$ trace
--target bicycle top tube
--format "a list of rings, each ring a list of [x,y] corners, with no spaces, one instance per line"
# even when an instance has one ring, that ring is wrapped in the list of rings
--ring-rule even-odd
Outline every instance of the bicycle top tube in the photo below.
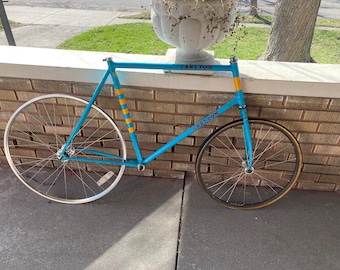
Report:
[[[234,78],[239,76],[239,71],[236,57],[232,56],[230,59],[230,64],[200,64],[188,63],[178,64],[168,63],[146,62],[118,62],[112,61],[111,57],[104,59],[108,64],[110,69],[114,71],[115,69],[120,68],[129,69],[127,68],[138,69],[162,69],[166,70],[187,71],[221,71],[219,72],[225,71],[232,72]]]

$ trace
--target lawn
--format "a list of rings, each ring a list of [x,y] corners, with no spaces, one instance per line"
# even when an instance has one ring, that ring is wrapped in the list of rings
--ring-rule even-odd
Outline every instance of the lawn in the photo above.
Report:
[[[170,46],[164,43],[156,36],[150,23],[131,23],[129,24],[115,25],[100,27],[78,35],[58,46],[57,48],[75,50],[116,52],[138,54],[145,54],[164,55]],[[264,51],[268,38],[270,29],[257,27],[240,27],[234,36],[228,36],[224,41],[209,48],[210,50],[214,50],[216,58],[224,58],[228,57],[232,54],[236,54],[239,59],[255,60],[259,58]],[[319,63],[340,63],[340,31],[336,30],[317,30],[315,31],[311,54],[314,60]],[[259,23],[264,21],[270,24],[270,17],[262,18],[261,16]],[[329,25],[331,22],[321,22],[325,25]]]

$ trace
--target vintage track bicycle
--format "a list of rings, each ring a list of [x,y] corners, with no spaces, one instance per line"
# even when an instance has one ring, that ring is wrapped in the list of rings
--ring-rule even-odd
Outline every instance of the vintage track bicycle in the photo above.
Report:
[[[87,203],[100,198],[113,189],[122,177],[125,167],[130,167],[142,170],[156,158],[234,106],[239,107],[240,119],[216,129],[203,143],[198,151],[195,167],[196,178],[202,189],[215,200],[227,207],[237,209],[257,209],[271,204],[283,197],[296,183],[302,167],[302,154],[299,144],[291,132],[277,123],[262,119],[248,118],[246,105],[239,75],[237,60],[233,55],[230,59],[230,64],[222,65],[195,65],[152,63],[114,62],[110,57],[106,59],[108,68],[89,101],[68,94],[49,94],[40,96],[28,101],[17,109],[8,122],[4,136],[4,149],[9,164],[16,176],[32,191],[52,201],[71,204]],[[232,73],[235,89],[235,97],[225,103],[182,133],[149,155],[144,157],[140,148],[133,123],[116,70],[125,68],[142,69],[183,70],[208,70],[214,72],[228,71]],[[127,158],[127,149],[122,133],[111,117],[95,104],[96,100],[108,78],[112,78],[114,87],[136,158]]]

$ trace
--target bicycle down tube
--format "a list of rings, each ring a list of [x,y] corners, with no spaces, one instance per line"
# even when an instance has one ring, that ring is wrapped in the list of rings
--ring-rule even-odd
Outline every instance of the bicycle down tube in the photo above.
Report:
[[[243,121],[243,129],[245,140],[245,147],[244,160],[247,160],[247,169],[252,171],[252,144],[247,112],[242,88],[239,76],[239,72],[236,58],[231,58],[231,65],[192,65],[172,64],[150,63],[139,63],[113,62],[111,58],[107,58],[108,69],[102,79],[95,91],[88,105],[67,142],[64,147],[63,158],[70,160],[80,160],[76,157],[68,157],[64,155],[68,147],[78,132],[87,116],[87,113],[99,94],[109,75],[111,75],[116,95],[118,99],[124,118],[127,129],[129,133],[136,156],[136,160],[132,159],[128,159],[125,161],[114,161],[120,157],[109,155],[105,153],[96,152],[96,154],[113,157],[112,161],[106,161],[105,164],[117,164],[142,169],[148,164],[181,141],[189,136],[234,106],[238,106],[240,113],[240,117]],[[232,73],[236,93],[235,97],[230,100],[201,120],[145,158],[143,158],[134,127],[120,82],[116,72],[117,68],[157,69],[172,70],[198,70],[221,71],[228,71]],[[96,162],[103,163],[103,160],[91,160],[82,158],[81,161],[86,162]]]

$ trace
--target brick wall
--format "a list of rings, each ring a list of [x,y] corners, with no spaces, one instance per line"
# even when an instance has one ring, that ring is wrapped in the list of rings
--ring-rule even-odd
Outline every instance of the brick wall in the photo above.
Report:
[[[340,192],[340,144],[339,140],[340,126],[340,99],[309,97],[245,94],[250,116],[264,118],[277,121],[285,126],[294,133],[301,145],[304,157],[303,171],[299,179],[298,188],[303,189],[333,191]],[[124,91],[132,118],[134,121],[143,155],[147,155],[219,106],[224,101],[233,95],[229,93],[194,91],[167,89],[159,89],[124,87]],[[7,121],[14,110],[29,99],[42,94],[56,92],[69,93],[88,98],[95,85],[82,83],[6,78],[0,78],[0,124],[1,142],[3,146],[3,134]],[[238,111],[234,108],[225,115],[216,119],[210,124],[182,142],[150,164],[144,172],[127,168],[125,173],[141,175],[183,179],[186,171],[193,171],[195,158],[199,147],[203,140],[217,127],[238,118]],[[117,124],[125,131],[123,117],[120,112],[118,103],[114,96],[112,87],[107,84],[98,100],[98,105],[114,117]],[[128,155],[132,156],[132,146],[127,139]],[[0,156],[1,162],[5,162],[2,146]]]

